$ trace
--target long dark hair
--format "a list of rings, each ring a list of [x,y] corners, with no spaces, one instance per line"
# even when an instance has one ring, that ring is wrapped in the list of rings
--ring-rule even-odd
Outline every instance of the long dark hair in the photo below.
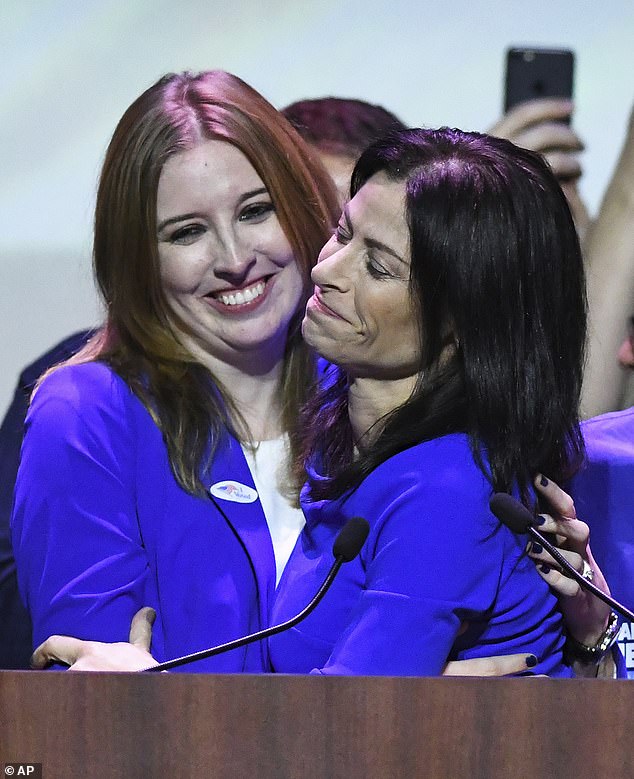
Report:
[[[359,484],[368,473],[393,454],[419,442],[454,432],[468,433],[474,457],[496,491],[509,491],[515,484],[528,503],[530,481],[540,470],[559,480],[572,474],[583,457],[583,443],[578,424],[578,408],[584,357],[586,306],[583,265],[578,239],[567,202],[552,172],[541,157],[498,138],[446,128],[438,130],[408,130],[394,133],[364,151],[353,172],[351,191],[353,195],[374,175],[381,172],[391,180],[405,182],[411,254],[410,293],[419,315],[422,358],[417,386],[408,401],[381,421],[375,442],[356,459],[347,409],[347,378],[341,369],[331,369],[320,393],[306,409],[303,454],[310,457],[321,477],[310,479],[314,499],[336,497]]]
[[[194,147],[203,139],[219,139],[235,145],[249,160],[266,185],[304,281],[304,295],[290,329],[285,356],[281,392],[283,427],[295,442],[294,431],[314,373],[314,359],[302,340],[300,330],[301,315],[311,288],[310,271],[337,215],[337,200],[333,184],[317,156],[276,109],[241,79],[223,71],[165,75],[135,100],[120,120],[106,153],[97,195],[93,259],[96,279],[108,311],[104,330],[72,361],[101,360],[112,366],[128,383],[147,408],[164,435],[174,476],[184,489],[196,495],[204,492],[201,473],[209,462],[225,425],[232,429],[238,416],[230,396],[181,344],[177,328],[187,332],[187,327],[169,307],[160,281],[156,226],[156,203],[159,178],[166,161],[174,154]],[[237,431],[249,443],[248,431]]]

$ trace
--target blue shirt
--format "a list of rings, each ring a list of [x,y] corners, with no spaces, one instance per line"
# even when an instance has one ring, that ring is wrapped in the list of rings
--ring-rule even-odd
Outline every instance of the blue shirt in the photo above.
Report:
[[[94,362],[62,367],[46,378],[34,396],[27,418],[12,521],[13,539],[20,589],[32,616],[34,646],[55,633],[108,642],[127,640],[132,615],[143,605],[155,607],[157,616],[153,631],[152,652],[159,662],[222,643],[267,626],[275,584],[275,561],[267,524],[240,444],[228,434],[220,442],[206,486],[217,485],[212,497],[195,497],[180,488],[172,473],[162,435],[148,412],[123,380],[103,364]],[[266,642],[259,643],[190,665],[185,670],[217,672],[257,672],[269,669]]]
[[[332,543],[348,517],[359,515],[369,520],[370,534],[358,558],[344,566],[334,584],[316,610],[295,628],[270,640],[271,659],[276,672],[369,675],[439,675],[448,660],[516,653],[534,653],[540,661],[533,671],[559,677],[572,675],[561,659],[564,639],[557,601],[524,551],[527,537],[518,537],[498,522],[487,507],[492,488],[472,458],[466,435],[454,434],[426,442],[401,452],[376,468],[353,493],[335,502],[312,501],[308,487],[302,497],[307,522],[279,584],[273,612],[274,624],[289,618],[306,606],[332,564]],[[460,635],[463,622],[468,623],[467,631]]]
[[[591,532],[590,540],[593,553],[607,580],[613,596],[630,610],[634,609],[634,407],[623,411],[609,413],[587,420],[582,427],[587,450],[587,462],[575,477],[569,488],[575,502],[577,516],[589,524]],[[625,658],[629,678],[634,678],[634,623],[626,621],[621,626],[617,642]]]

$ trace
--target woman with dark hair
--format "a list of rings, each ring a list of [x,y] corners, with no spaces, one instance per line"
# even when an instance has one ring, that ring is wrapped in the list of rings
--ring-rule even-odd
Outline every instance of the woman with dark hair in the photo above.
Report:
[[[156,611],[153,649],[159,659],[197,650],[266,625],[276,581],[304,522],[289,467],[300,409],[315,375],[314,358],[301,339],[300,322],[310,290],[310,269],[337,216],[336,197],[328,174],[289,123],[260,95],[235,76],[219,71],[165,76],[148,89],[125,112],[108,147],[97,193],[94,244],[94,272],[108,312],[104,327],[78,355],[47,374],[35,391],[27,421],[13,515],[13,538],[21,588],[32,617],[34,645],[56,632],[102,641],[126,640],[133,613],[146,604]],[[201,663],[196,670],[257,671],[269,668],[264,644]]]
[[[372,530],[359,558],[345,568],[326,601],[298,627],[271,640],[271,657],[276,671],[336,674],[439,674],[448,660],[523,651],[538,657],[536,672],[562,676],[571,673],[563,661],[564,637],[557,602],[525,553],[525,542],[495,520],[487,505],[493,491],[515,492],[531,510],[537,509],[532,480],[544,471],[560,481],[573,473],[584,453],[577,417],[583,363],[586,309],[582,261],[575,229],[566,201],[551,171],[539,156],[492,137],[443,129],[402,131],[374,145],[362,155],[353,173],[352,197],[333,237],[322,251],[312,275],[315,287],[303,324],[304,339],[334,365],[319,394],[309,404],[302,430],[310,480],[301,495],[307,524],[285,570],[276,597],[274,621],[280,621],[297,612],[329,566],[333,538],[349,516],[366,516]]]

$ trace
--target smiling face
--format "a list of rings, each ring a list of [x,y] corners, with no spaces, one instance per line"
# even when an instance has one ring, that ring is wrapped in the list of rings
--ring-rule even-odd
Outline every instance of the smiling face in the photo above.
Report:
[[[383,173],[370,178],[348,204],[333,236],[321,251],[317,266],[313,269],[314,293],[308,303],[302,329],[305,340],[327,359],[343,367],[350,376],[386,379],[401,379],[416,375],[420,369],[421,357],[418,317],[410,295],[409,231],[405,215],[405,183],[391,181]]]
[[[181,334],[181,339],[192,354],[204,364],[217,371],[219,363],[238,365],[246,361],[282,360],[290,322],[301,304],[304,284],[290,245],[280,225],[270,196],[263,182],[244,154],[230,143],[217,140],[204,140],[191,149],[169,157],[160,175],[157,196],[157,230],[161,280],[168,305],[189,331]]]

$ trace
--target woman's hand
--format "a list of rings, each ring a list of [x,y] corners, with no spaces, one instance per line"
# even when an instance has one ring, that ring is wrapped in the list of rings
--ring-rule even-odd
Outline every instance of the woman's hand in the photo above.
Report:
[[[31,668],[42,669],[54,662],[62,663],[70,666],[69,671],[138,671],[158,664],[149,652],[152,634],[152,628],[156,615],[155,611],[149,607],[144,607],[135,614],[130,627],[129,642],[107,643],[88,641],[66,636],[51,636],[35,650],[31,659]]]
[[[528,548],[529,555],[536,561],[538,572],[558,596],[567,631],[579,642],[588,646],[594,646],[605,630],[610,614],[610,607],[584,589],[573,579],[561,573],[559,566],[545,550],[536,550],[532,541]],[[542,532],[555,534],[558,548],[572,566],[581,573],[591,568],[593,583],[606,594],[610,594],[608,585],[590,550],[588,525],[577,519],[574,503],[571,497],[553,482],[540,475],[534,481],[538,494],[547,501],[550,507],[550,514],[541,514],[543,522],[538,529]],[[535,665],[535,659],[532,655],[516,654],[449,662],[442,673],[446,676],[504,676],[525,672]],[[609,654],[599,665],[599,674],[613,678],[613,662]],[[585,675],[589,669],[581,669],[575,662],[575,671]],[[593,665],[589,672],[594,676],[597,671],[597,666]]]
[[[538,572],[558,595],[568,633],[579,642],[587,646],[594,646],[606,629],[611,610],[609,606],[584,589],[573,579],[562,574],[558,565],[547,552],[531,542],[528,548],[529,555],[538,563]],[[539,495],[547,500],[551,513],[539,515],[543,522],[538,528],[542,532],[556,534],[557,545],[563,555],[578,572],[582,573],[591,569],[592,583],[606,594],[610,594],[608,585],[590,550],[588,525],[577,519],[574,503],[571,497],[551,481],[539,475],[534,483]]]
[[[580,238],[583,239],[590,224],[590,220],[585,204],[581,198],[576,184],[582,173],[582,169],[579,160],[579,153],[585,148],[582,141],[568,122],[572,114],[573,104],[569,100],[562,98],[544,98],[524,102],[512,108],[488,131],[491,135],[509,140],[518,146],[540,153],[546,158],[566,195]]]
[[[534,655],[518,654],[512,654],[503,656],[495,656],[448,662],[443,671],[443,676],[486,677],[498,677],[514,675],[529,671],[537,664],[537,659]]]
[[[573,108],[571,101],[563,98],[544,98],[524,102],[512,108],[488,131],[490,135],[507,139],[519,146],[540,153],[545,156],[557,178],[561,181],[575,180],[581,176],[582,171],[577,155],[585,147],[569,123]]]

